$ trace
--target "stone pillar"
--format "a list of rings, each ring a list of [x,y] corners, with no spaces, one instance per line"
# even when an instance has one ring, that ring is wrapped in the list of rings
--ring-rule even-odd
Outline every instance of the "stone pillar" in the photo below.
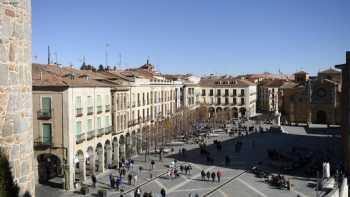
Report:
[[[98,172],[104,172],[104,152],[102,147],[98,149],[97,152],[98,168]]]
[[[82,182],[84,182],[86,179],[86,166],[85,162],[86,160],[84,156],[81,158],[79,158],[79,168],[80,174],[81,178],[80,176]]]
[[[118,166],[119,168],[118,164],[119,166],[119,148],[118,144],[119,146],[118,142],[115,142],[112,144],[114,148],[113,157],[114,157],[113,161],[113,164]]]
[[[33,149],[32,105],[32,76],[31,72],[32,62],[31,44],[32,40],[31,21],[31,0],[8,1],[2,0],[0,2],[0,81],[0,147],[8,157],[12,170],[12,174],[20,189],[21,196],[27,191],[31,196],[35,196],[35,174],[36,168]]]
[[[125,148],[125,142],[124,144],[120,144],[119,146],[119,150],[120,158],[122,158],[126,159]]]
[[[107,168],[112,165],[112,150],[111,145],[108,145],[106,148],[106,160],[107,166],[104,166]]]

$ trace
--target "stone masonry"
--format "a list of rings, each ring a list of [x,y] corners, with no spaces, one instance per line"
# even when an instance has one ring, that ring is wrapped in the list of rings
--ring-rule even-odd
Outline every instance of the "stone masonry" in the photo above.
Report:
[[[14,178],[20,188],[21,196],[27,191],[34,197],[35,184],[34,177],[35,163],[33,151],[32,104],[32,80],[31,70],[32,56],[31,47],[32,43],[31,18],[31,0],[0,0],[0,148],[8,157]]]

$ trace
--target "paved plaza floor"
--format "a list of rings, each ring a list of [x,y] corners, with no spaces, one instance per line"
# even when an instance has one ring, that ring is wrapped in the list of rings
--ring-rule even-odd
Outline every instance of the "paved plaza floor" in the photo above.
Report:
[[[174,154],[165,155],[161,163],[157,155],[152,155],[145,163],[143,155],[135,157],[134,173],[139,173],[136,185],[123,184],[124,196],[134,196],[134,189],[139,186],[142,192],[152,192],[153,196],[158,196],[162,187],[165,189],[168,197],[187,197],[191,194],[192,197],[196,194],[200,196],[237,197],[290,197],[294,196],[309,197],[316,195],[315,189],[309,186],[316,182],[315,177],[310,177],[303,175],[303,169],[298,172],[292,172],[284,175],[290,180],[293,185],[292,191],[278,189],[273,187],[268,184],[262,178],[258,178],[249,170],[253,166],[258,166],[267,170],[272,173],[282,173],[270,166],[266,151],[271,148],[280,149],[289,149],[293,146],[299,146],[306,147],[314,152],[334,151],[333,155],[335,160],[340,158],[340,139],[329,134],[306,132],[303,127],[284,127],[288,134],[271,133],[257,134],[252,134],[242,137],[223,135],[208,140],[208,149],[214,159],[214,163],[209,164],[200,152],[197,144],[188,144],[181,146],[186,148],[186,156],[179,155],[177,147],[175,147]],[[108,190],[108,196],[120,197],[120,192],[110,188],[109,179],[109,174],[118,175],[117,170],[108,170],[97,176],[98,181],[97,188],[90,188],[90,195],[96,196],[97,189],[104,189]],[[42,185],[37,185],[37,196],[63,197],[76,196],[81,196],[80,194],[72,192],[68,192]],[[192,170],[190,174],[180,173],[179,177],[172,179],[167,176],[168,166],[174,159],[178,160],[177,165],[184,164],[191,164]],[[202,181],[200,174],[201,170],[213,172],[219,170],[223,172],[223,176],[220,183],[217,181]],[[243,143],[242,149],[239,153],[234,151],[234,144],[238,139]],[[222,141],[223,149],[220,153],[213,144],[213,140],[218,140]],[[228,166],[223,165],[225,156],[230,156],[232,163]],[[150,159],[156,160],[154,170],[150,170]],[[137,167],[143,166],[143,170],[140,174]],[[91,184],[90,178],[88,178],[87,185]]]

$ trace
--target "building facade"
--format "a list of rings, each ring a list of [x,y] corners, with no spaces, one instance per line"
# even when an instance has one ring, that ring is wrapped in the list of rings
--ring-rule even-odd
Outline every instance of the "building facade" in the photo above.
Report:
[[[207,107],[209,112],[209,116],[212,117],[217,114],[223,111],[228,112],[232,118],[246,117],[247,118],[255,116],[256,112],[256,103],[257,91],[256,84],[250,82],[243,79],[239,79],[231,77],[209,77],[207,78],[202,78],[199,85],[200,85],[201,91],[199,102]]]

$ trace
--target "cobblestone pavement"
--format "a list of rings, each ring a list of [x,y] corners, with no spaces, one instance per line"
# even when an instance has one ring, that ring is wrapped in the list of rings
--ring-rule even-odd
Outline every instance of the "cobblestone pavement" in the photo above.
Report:
[[[287,149],[293,146],[302,146],[307,147],[315,151],[322,151],[326,147],[338,148],[339,139],[335,137],[330,137],[327,135],[306,133],[303,127],[285,127],[289,134],[253,134],[238,138],[225,135],[209,139],[207,144],[212,144],[214,139],[223,141],[223,148],[222,152],[218,152],[214,146],[208,146],[209,151],[214,158],[214,163],[210,164],[200,155],[197,144],[189,144],[184,146],[187,150],[186,157],[177,154],[167,155],[160,163],[157,155],[153,155],[147,160],[154,159],[156,163],[153,171],[150,170],[150,162],[144,162],[144,156],[142,155],[134,158],[135,162],[134,173],[138,173],[138,166],[143,166],[144,170],[139,174],[136,185],[123,184],[124,196],[133,196],[135,187],[140,186],[142,192],[152,192],[154,197],[159,195],[161,188],[165,189],[168,197],[188,197],[191,192],[192,197],[196,194],[202,196],[207,194],[212,191],[209,196],[236,197],[267,197],[271,196],[290,197],[298,195],[304,197],[315,196],[315,192],[313,188],[307,186],[311,183],[315,183],[315,179],[306,177],[297,172],[286,175],[294,186],[292,191],[283,190],[272,187],[263,181],[265,180],[255,177],[248,169],[258,163],[263,167],[269,170],[273,173],[281,173],[269,166],[266,151],[267,148]],[[188,176],[181,172],[179,177],[173,179],[168,177],[166,173],[168,168],[167,165],[175,159],[178,160],[177,167],[181,164],[191,164],[193,169]],[[97,188],[108,190],[108,196],[119,196],[120,192],[110,188],[108,174],[118,175],[117,170],[108,170],[97,176],[98,180]],[[55,189],[41,185],[37,185],[37,196],[63,197],[76,196],[80,196],[79,194]],[[222,171],[224,175],[220,183],[216,181],[202,181],[200,175],[201,170],[213,172],[218,170]],[[243,142],[243,149],[237,154],[234,150],[234,142],[238,140]],[[229,156],[232,161],[230,166],[224,167],[224,156]],[[98,190],[90,187],[90,195],[96,195]],[[86,184],[91,184],[89,177]],[[179,152],[175,146],[175,153]],[[254,140],[255,146],[251,145]],[[152,172],[152,180],[150,175]]]

